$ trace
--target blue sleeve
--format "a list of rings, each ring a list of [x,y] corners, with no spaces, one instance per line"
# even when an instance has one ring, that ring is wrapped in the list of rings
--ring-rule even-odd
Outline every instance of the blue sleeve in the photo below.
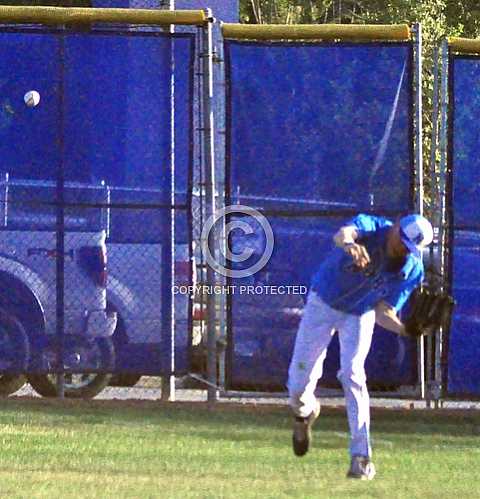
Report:
[[[400,281],[400,283],[391,290],[383,300],[393,307],[394,307],[397,312],[399,312],[405,304],[412,292],[420,285],[423,280],[424,274],[423,269],[419,269],[413,276],[408,279],[404,281]]]
[[[359,214],[345,223],[344,226],[354,226],[360,233],[373,232],[381,228],[386,227],[393,225],[391,221],[385,218],[371,215],[363,214]]]

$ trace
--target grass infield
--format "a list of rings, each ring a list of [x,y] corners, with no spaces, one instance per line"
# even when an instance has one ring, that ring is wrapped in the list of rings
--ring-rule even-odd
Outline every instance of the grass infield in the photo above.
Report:
[[[409,498],[480,498],[480,412],[456,411],[372,410],[372,430],[377,478],[371,482],[352,481],[345,478],[349,460],[347,452],[348,437],[345,409],[324,409],[315,426],[313,447],[307,456],[298,459],[291,451],[291,418],[286,408],[259,405],[249,406],[222,403],[212,410],[202,403],[165,403],[146,401],[64,401],[10,398],[1,401],[0,497],[11,498],[242,498]]]

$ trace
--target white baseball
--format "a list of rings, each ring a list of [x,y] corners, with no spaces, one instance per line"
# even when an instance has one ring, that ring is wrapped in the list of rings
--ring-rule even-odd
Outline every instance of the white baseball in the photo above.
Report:
[[[38,105],[40,101],[40,95],[37,91],[33,90],[27,92],[24,96],[24,100],[25,104],[29,107],[34,107]]]

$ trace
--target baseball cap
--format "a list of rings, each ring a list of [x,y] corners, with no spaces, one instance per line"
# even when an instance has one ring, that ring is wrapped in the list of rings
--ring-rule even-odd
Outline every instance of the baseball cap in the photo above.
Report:
[[[417,256],[421,256],[421,251],[431,243],[433,239],[433,230],[429,221],[421,215],[414,214],[412,215],[408,215],[400,219],[399,225],[400,229],[400,238],[410,252]]]

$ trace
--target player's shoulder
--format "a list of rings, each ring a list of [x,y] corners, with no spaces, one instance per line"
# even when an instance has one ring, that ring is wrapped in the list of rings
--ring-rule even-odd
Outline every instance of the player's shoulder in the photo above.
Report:
[[[360,213],[359,214],[347,221],[344,225],[353,226],[361,232],[374,232],[385,227],[389,227],[393,225],[392,221],[385,217],[370,214]]]

